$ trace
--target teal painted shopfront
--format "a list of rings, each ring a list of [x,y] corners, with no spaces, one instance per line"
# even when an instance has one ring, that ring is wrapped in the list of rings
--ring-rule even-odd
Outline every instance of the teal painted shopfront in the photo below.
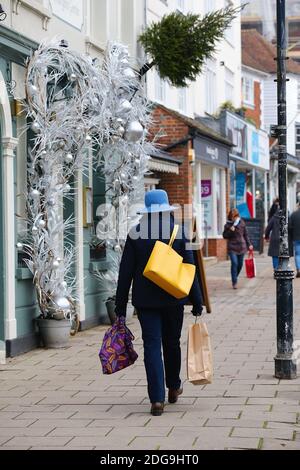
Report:
[[[6,184],[1,184],[0,201],[0,256],[1,260],[0,271],[0,343],[0,360],[6,348],[6,356],[15,356],[39,346],[39,341],[34,320],[38,315],[35,292],[32,282],[32,276],[24,261],[24,253],[17,249],[17,243],[24,240],[26,229],[26,206],[23,194],[26,189],[26,167],[28,148],[30,144],[30,134],[23,131],[26,124],[26,115],[17,113],[18,100],[24,98],[25,60],[37,46],[37,44],[5,27],[0,26],[0,57],[1,83],[7,97],[7,104],[4,118],[11,123],[11,143],[7,136],[3,136],[3,109],[1,109],[0,178]],[[78,279],[76,296],[82,329],[90,328],[100,323],[107,323],[108,319],[104,302],[106,294],[103,282],[96,278],[95,272],[107,269],[108,265],[105,250],[95,250],[91,243],[98,220],[96,215],[97,207],[105,200],[105,181],[90,168],[89,175],[83,176],[79,174],[75,185],[77,193],[74,202],[66,204],[65,217],[74,211],[76,223],[72,239],[79,259],[74,260],[74,271]],[[91,202],[92,210],[91,220],[87,223],[83,222],[82,209],[86,210]],[[8,180],[4,172],[4,161],[8,162],[5,167],[5,171],[10,171]],[[17,97],[9,92],[12,86],[17,92]],[[4,152],[4,147],[9,144],[10,148]],[[13,152],[12,146],[17,143],[18,138],[18,144]]]

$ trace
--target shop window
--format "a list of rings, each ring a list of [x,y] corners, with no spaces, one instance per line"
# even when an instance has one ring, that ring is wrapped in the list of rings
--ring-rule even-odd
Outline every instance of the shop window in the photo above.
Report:
[[[243,77],[243,102],[247,105],[254,106],[254,80],[251,78],[247,77]]]

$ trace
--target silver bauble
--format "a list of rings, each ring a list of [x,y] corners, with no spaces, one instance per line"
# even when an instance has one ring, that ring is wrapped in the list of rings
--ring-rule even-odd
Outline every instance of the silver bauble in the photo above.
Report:
[[[68,163],[68,164],[73,162],[73,155],[71,153],[67,153],[65,157],[65,162]]]
[[[77,79],[76,73],[75,75],[73,72],[70,76],[70,80],[72,83],[76,81]]]
[[[86,138],[85,139],[87,143],[90,143],[92,141],[92,137],[90,135],[86,135]]]
[[[46,156],[47,155],[47,151],[45,150],[44,149],[41,153],[42,156]]]
[[[133,178],[133,182],[134,180],[135,182],[139,180],[138,176],[133,176],[132,180]]]
[[[123,171],[120,175],[120,176],[122,180],[126,180],[127,178],[127,176]]]
[[[41,128],[38,122],[37,123],[36,121],[32,123],[31,128],[33,131],[33,132],[37,133],[40,132]]]
[[[45,221],[41,219],[38,223],[38,227],[41,228],[45,228],[46,224],[46,222]]]
[[[37,189],[33,189],[30,193],[30,197],[35,200],[39,199],[40,195],[40,193]]]
[[[23,250],[23,244],[19,242],[18,242],[16,246],[18,250]]]
[[[69,192],[71,190],[71,186],[68,184],[66,184],[64,188],[65,192]]]
[[[60,285],[61,289],[67,289],[68,286],[66,281],[63,281],[63,283],[62,281]]]
[[[129,68],[126,68],[123,72],[123,73],[126,78],[132,78],[132,79],[136,78],[136,74],[135,73],[132,69],[128,67]]]
[[[132,111],[132,104],[126,99],[121,99],[117,110],[117,114],[121,116],[124,115],[125,115]]]
[[[32,234],[35,235],[38,233],[38,228],[34,226],[33,228],[32,226]]]
[[[52,269],[56,270],[57,269],[59,268],[60,264],[57,260],[54,260],[52,263]]]
[[[125,120],[121,118],[117,118],[116,121],[118,125],[123,126],[125,124]]]
[[[61,139],[58,143],[58,147],[61,149],[63,149],[65,146],[65,142],[62,140]]]
[[[62,259],[59,257],[57,257],[56,260],[59,264],[60,263],[62,262]]]
[[[131,121],[127,126],[126,131],[124,137],[128,142],[137,142],[143,135],[144,129],[142,125],[141,125],[139,121]]]
[[[112,135],[111,138],[111,139],[113,143],[117,143],[120,139],[120,136],[115,134],[116,135]]]
[[[35,85],[31,84],[29,86],[29,92],[32,96],[33,95],[37,94],[38,89],[37,88]]]
[[[114,251],[117,252],[121,252],[121,246],[118,244],[117,243],[114,247]]]
[[[56,202],[54,198],[50,198],[48,201],[48,205],[53,207],[54,205],[55,207]]]
[[[93,98],[92,103],[96,108],[99,104],[99,99],[97,98]]]
[[[122,137],[123,136],[125,132],[125,128],[122,126],[120,126],[117,130],[117,135]]]

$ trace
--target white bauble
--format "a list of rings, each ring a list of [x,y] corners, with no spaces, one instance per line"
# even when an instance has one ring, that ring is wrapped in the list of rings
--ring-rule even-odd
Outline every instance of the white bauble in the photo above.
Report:
[[[38,122],[37,123],[36,121],[32,123],[31,128],[33,131],[33,132],[37,133],[40,132],[41,128]]]
[[[68,164],[73,162],[73,158],[74,159],[72,154],[71,153],[67,153],[65,157],[65,162],[68,163]]]
[[[38,233],[38,228],[34,226],[32,228],[32,234],[35,235]]]
[[[28,88],[30,94],[32,95],[36,95],[38,90],[36,86],[32,84],[30,84]]]
[[[123,73],[126,78],[132,78],[132,79],[136,78],[136,74],[135,73],[132,69],[128,67],[129,68],[126,68],[123,72]]]
[[[117,110],[117,114],[121,116],[125,115],[132,111],[132,104],[126,99],[121,99]]]
[[[55,259],[52,263],[52,269],[56,270],[57,269],[59,268],[60,263],[56,260]]]
[[[19,242],[18,242],[16,246],[18,250],[23,250],[23,244]]]
[[[41,219],[38,223],[39,228],[45,228],[46,224],[46,222],[45,221]]]
[[[76,74],[72,73],[69,78],[70,78],[70,80],[72,83],[76,81],[77,79],[77,78]]]
[[[30,193],[30,197],[35,200],[39,199],[40,195],[40,193],[37,189],[33,189]]]
[[[128,142],[136,142],[142,138],[144,130],[143,126],[141,125],[139,121],[131,121],[127,126],[126,131],[124,137]]]

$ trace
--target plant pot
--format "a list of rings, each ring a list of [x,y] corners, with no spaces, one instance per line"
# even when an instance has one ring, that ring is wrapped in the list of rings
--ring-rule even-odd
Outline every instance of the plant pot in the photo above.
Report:
[[[116,307],[115,301],[114,299],[110,299],[105,302],[105,303],[109,319],[110,319],[111,324],[114,324],[115,320],[116,322],[115,305]]]
[[[45,319],[37,319],[37,323],[39,328],[40,334],[44,347],[49,348],[64,348],[68,346],[70,337],[70,332],[71,326],[69,320],[63,320]]]

